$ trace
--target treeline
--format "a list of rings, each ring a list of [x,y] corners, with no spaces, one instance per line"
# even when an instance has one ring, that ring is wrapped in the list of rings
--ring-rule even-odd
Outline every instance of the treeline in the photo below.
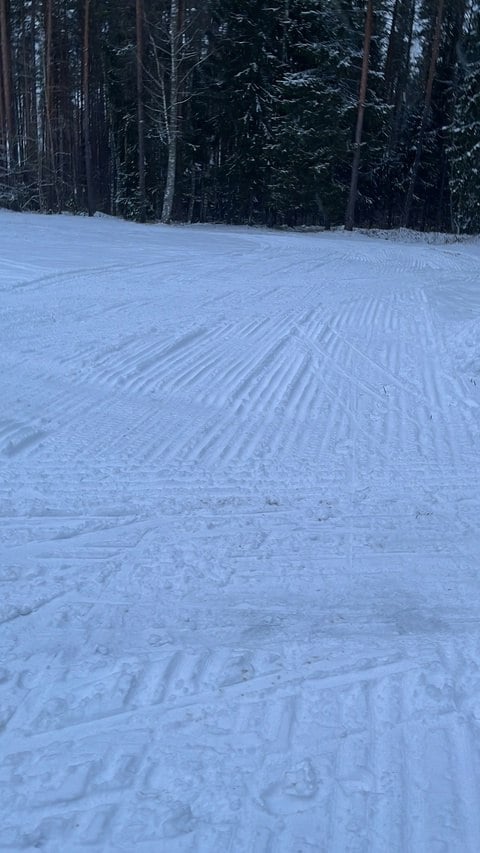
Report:
[[[102,212],[138,219],[334,226],[345,222],[361,226],[399,227],[480,232],[480,0],[0,0],[0,205],[20,210]]]

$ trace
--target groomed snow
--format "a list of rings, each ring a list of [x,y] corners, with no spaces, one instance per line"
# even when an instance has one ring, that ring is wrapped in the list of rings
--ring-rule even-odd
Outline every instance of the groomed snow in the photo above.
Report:
[[[140,226],[103,218],[44,217],[0,212],[0,644],[0,851],[136,853],[477,853],[480,849],[480,241],[450,244],[392,241],[360,234],[293,234],[234,228]]]

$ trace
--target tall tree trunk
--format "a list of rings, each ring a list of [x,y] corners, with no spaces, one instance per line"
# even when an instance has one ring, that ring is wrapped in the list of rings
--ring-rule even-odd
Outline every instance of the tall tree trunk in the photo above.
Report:
[[[161,216],[161,221],[165,223],[171,221],[175,189],[178,134],[178,100],[179,32],[179,0],[171,0],[170,9],[170,100],[167,125],[168,137],[168,151],[167,176]]]
[[[7,169],[10,169],[13,157],[14,125],[12,95],[12,75],[10,42],[8,24],[8,19],[7,0],[0,0],[0,37],[2,70],[3,94],[3,111],[5,126],[6,155]]]
[[[85,168],[87,203],[87,208],[88,216],[93,216],[95,211],[94,204],[92,174],[92,157],[90,123],[90,105],[89,88],[90,84],[89,75],[90,53],[90,0],[85,0],[84,11],[83,57],[83,125]]]
[[[283,0],[284,5],[283,6],[282,34],[282,48],[281,53],[282,61],[286,66],[288,59],[288,37],[290,9],[290,0]]]
[[[44,71],[44,92],[45,114],[44,130],[45,138],[44,146],[45,150],[45,156],[48,209],[60,211],[61,207],[58,179],[57,162],[59,150],[55,132],[58,128],[59,122],[58,109],[56,112],[56,96],[58,45],[54,35],[58,35],[58,29],[54,24],[58,22],[54,16],[55,0],[45,0],[44,8],[45,28]],[[57,121],[54,122],[55,111]]]
[[[444,0],[438,0],[435,27],[425,93],[424,104],[413,166],[406,199],[404,213],[404,226],[408,227],[416,182],[418,177],[419,170],[432,99],[432,94],[440,45],[441,32],[443,19]]]
[[[37,71],[38,73],[37,56],[38,47],[37,44],[37,7],[36,0],[32,0],[31,5],[30,36],[31,68],[31,85],[32,89],[31,94],[33,129],[36,153],[36,174],[39,210],[43,212],[45,208],[44,192],[43,185],[43,147],[40,128],[41,124],[39,113]]]
[[[139,218],[140,222],[145,222],[146,218],[146,200],[145,177],[145,115],[143,95],[143,58],[144,50],[143,45],[144,11],[143,0],[136,0],[136,45],[137,49],[136,64],[137,104],[138,138],[138,181],[139,203]]]
[[[361,151],[363,124],[367,89],[370,49],[373,26],[373,0],[368,0],[367,5],[364,40],[362,65],[359,97],[352,169],[351,183],[346,215],[345,230],[352,231],[354,226],[356,202],[357,198],[358,179]]]
[[[391,151],[396,148],[398,142],[405,106],[404,98],[411,71],[411,58],[413,38],[413,33],[416,10],[416,0],[408,0],[404,13],[404,21],[406,40],[404,47],[397,80],[395,84],[394,115],[389,142],[389,147]]]
[[[53,72],[52,57],[53,11],[52,6],[53,0],[45,0],[45,7],[44,11],[45,23],[44,73],[44,87],[45,119],[44,126],[45,138],[44,142],[47,188],[47,207],[51,209],[53,206],[53,199],[56,194],[54,190],[54,184],[56,183],[55,164],[55,156],[53,140],[53,123],[52,119],[53,101]]]
[[[30,171],[32,159],[30,155],[32,136],[30,123],[32,114],[30,99],[31,89],[29,75],[28,44],[26,22],[26,13],[25,0],[21,0],[20,5],[21,57],[21,91],[19,99],[20,102],[17,117],[17,125],[21,139],[21,153],[19,157],[24,173],[24,183],[30,183]]]
[[[3,83],[3,71],[0,75],[0,183],[6,175],[7,169],[7,137],[5,113],[5,107]],[[2,66],[2,51],[1,36],[0,39],[0,69]]]
[[[387,53],[385,64],[385,79],[387,99],[390,104],[392,102],[394,86],[395,72],[395,65],[398,37],[397,28],[397,24],[400,0],[395,0],[392,14],[392,18],[389,37]]]

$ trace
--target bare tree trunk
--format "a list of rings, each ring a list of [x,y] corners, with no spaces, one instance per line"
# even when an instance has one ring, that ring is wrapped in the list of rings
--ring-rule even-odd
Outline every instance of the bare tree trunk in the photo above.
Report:
[[[178,99],[179,31],[178,27],[179,21],[179,5],[178,0],[171,0],[170,9],[170,100],[167,125],[168,139],[168,151],[167,176],[161,216],[161,221],[165,223],[171,221],[175,189],[178,131]]]
[[[433,86],[435,76],[440,44],[441,31],[443,19],[444,0],[438,0],[435,28],[432,45],[432,49],[426,86],[424,104],[418,138],[414,162],[405,204],[404,215],[404,225],[408,228],[415,186],[417,181],[426,130],[431,106]]]
[[[43,184],[43,148],[41,134],[41,120],[39,114],[39,108],[37,88],[37,40],[36,36],[37,32],[37,9],[36,0],[32,0],[31,4],[30,39],[31,61],[32,111],[33,124],[36,148],[36,171],[39,209],[43,212],[45,207]]]
[[[400,0],[395,0],[393,9],[392,16],[385,67],[385,79],[388,103],[392,102],[394,84],[395,70],[394,72],[395,60],[395,55],[397,47],[397,23],[399,8],[399,4]]]
[[[284,18],[282,24],[282,61],[285,65],[288,60],[288,43],[290,16],[290,0],[284,0],[284,5],[283,14]]]
[[[5,126],[6,158],[7,170],[11,167],[13,152],[14,127],[12,97],[12,80],[11,57],[10,44],[8,28],[7,0],[0,0],[0,39],[1,49],[3,93],[3,111]]]
[[[367,89],[370,48],[373,26],[373,0],[368,0],[367,5],[362,67],[354,148],[354,155],[352,169],[351,183],[346,215],[345,229],[351,231],[354,226],[356,199],[357,199],[358,178],[360,161],[363,125]]]
[[[30,165],[32,161],[31,154],[32,133],[30,124],[31,120],[31,106],[30,99],[31,89],[29,77],[28,45],[26,23],[26,10],[24,0],[20,1],[21,52],[21,81],[22,91],[19,98],[19,104],[17,116],[17,124],[21,145],[21,151],[19,158],[24,170],[24,181],[30,182]]]
[[[136,80],[137,86],[137,111],[138,133],[138,168],[139,176],[138,180],[139,202],[139,218],[140,222],[145,222],[146,218],[146,200],[145,177],[145,122],[143,94],[143,56],[144,52],[143,43],[144,13],[143,0],[136,0],[136,31],[137,49],[136,66],[137,76]]]
[[[405,38],[406,40],[398,73],[398,78],[395,83],[394,112],[394,117],[389,142],[390,149],[394,149],[398,142],[404,109],[404,96],[410,74],[413,36],[413,32],[416,10],[416,0],[408,0],[404,14]]]
[[[3,71],[0,75],[0,182],[6,174],[7,170],[7,143],[6,139],[7,135],[6,128],[4,92],[3,87]],[[0,68],[2,68],[2,62],[3,54],[2,50],[1,37],[0,38]]]
[[[53,141],[52,118],[53,99],[52,60],[52,41],[53,19],[52,0],[45,0],[45,46],[44,51],[45,123],[44,129],[45,135],[44,145],[45,153],[45,161],[47,176],[47,207],[51,209],[53,200],[52,185],[55,181],[55,170]]]
[[[85,168],[87,199],[87,206],[88,216],[93,216],[95,210],[93,196],[92,169],[91,135],[90,132],[90,108],[89,87],[90,39],[90,0],[85,0],[84,11],[83,67],[83,125]]]

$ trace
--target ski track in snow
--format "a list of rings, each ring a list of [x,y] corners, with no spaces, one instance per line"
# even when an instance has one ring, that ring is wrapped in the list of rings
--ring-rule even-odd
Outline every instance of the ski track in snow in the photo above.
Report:
[[[480,673],[479,496],[480,392],[473,369],[473,324],[480,321],[480,250],[478,241],[455,245],[392,242],[359,234],[291,234],[239,228],[139,226],[105,219],[0,214],[0,343],[2,358],[0,429],[0,789],[0,851],[138,851],[148,853],[476,853],[480,848]],[[462,358],[462,329],[470,342]]]

